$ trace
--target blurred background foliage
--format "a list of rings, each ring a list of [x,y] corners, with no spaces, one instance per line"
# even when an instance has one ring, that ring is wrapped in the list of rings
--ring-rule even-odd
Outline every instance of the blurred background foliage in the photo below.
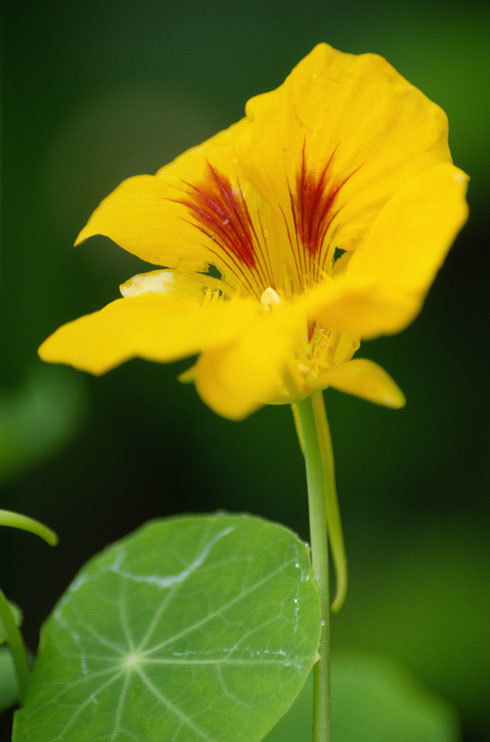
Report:
[[[37,346],[56,326],[117,298],[119,284],[146,266],[99,237],[75,250],[70,245],[94,207],[123,177],[155,170],[183,150],[240,118],[246,98],[276,86],[303,55],[322,39],[347,52],[378,52],[448,112],[454,160],[472,176],[469,195],[471,216],[430,293],[421,317],[402,335],[365,344],[363,354],[380,362],[397,380],[409,399],[406,409],[395,413],[328,390],[326,398],[333,436],[351,579],[347,603],[333,624],[333,640],[340,649],[375,653],[402,662],[416,678],[455,707],[462,720],[465,742],[490,740],[488,421],[488,352],[486,338],[488,246],[485,241],[490,165],[488,134],[489,5],[473,1],[435,0],[262,2],[129,0],[36,3],[3,0],[2,365],[0,379],[0,460],[1,506],[39,518],[57,530],[62,543],[53,550],[25,533],[1,531],[2,587],[23,608],[26,639],[34,649],[41,622],[82,563],[111,540],[121,537],[149,518],[185,511],[246,510],[286,523],[308,538],[303,466],[288,407],[264,409],[238,425],[216,417],[198,399],[193,387],[179,385],[174,378],[188,363],[161,366],[136,360],[97,380],[65,368],[43,367],[36,355]]]

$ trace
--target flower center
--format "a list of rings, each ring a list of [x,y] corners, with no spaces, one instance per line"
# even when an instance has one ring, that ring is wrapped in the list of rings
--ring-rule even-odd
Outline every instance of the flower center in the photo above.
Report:
[[[182,181],[183,194],[174,200],[186,207],[192,223],[205,239],[211,262],[239,291],[255,295],[268,310],[280,297],[270,286],[278,286],[286,300],[295,294],[300,294],[332,273],[336,255],[340,248],[334,242],[336,220],[342,208],[339,195],[352,173],[341,179],[333,167],[337,146],[319,169],[307,161],[306,140],[301,149],[294,179],[286,182],[289,198],[286,203],[270,206],[248,182],[243,187],[237,175],[232,178],[207,162],[202,180],[197,183]],[[271,290],[276,295],[272,300]]]

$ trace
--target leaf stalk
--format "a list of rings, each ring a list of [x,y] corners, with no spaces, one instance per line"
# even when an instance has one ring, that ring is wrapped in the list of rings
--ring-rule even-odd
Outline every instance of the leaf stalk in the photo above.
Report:
[[[9,604],[2,590],[0,588],[0,618],[4,627],[13,662],[17,680],[18,690],[18,697],[21,704],[24,701],[29,680],[29,671],[25,647],[21,633],[17,626]]]

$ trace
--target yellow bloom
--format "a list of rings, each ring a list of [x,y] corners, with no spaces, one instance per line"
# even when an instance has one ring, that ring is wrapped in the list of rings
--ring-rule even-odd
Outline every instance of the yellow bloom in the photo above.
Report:
[[[40,348],[41,358],[100,374],[135,356],[161,362],[199,355],[191,375],[202,398],[218,413],[238,420],[264,403],[291,402],[330,386],[395,408],[405,401],[394,381],[374,362],[352,358],[362,339],[398,332],[414,319],[452,241],[468,215],[465,197],[467,177],[453,165],[447,143],[447,116],[378,55],[347,55],[321,43],[296,66],[280,88],[249,100],[244,119],[177,158],[155,174],[129,178],[100,204],[78,237],[76,245],[96,234],[105,235],[143,260],[166,268],[135,276],[121,287],[122,296],[102,309],[59,328]]]

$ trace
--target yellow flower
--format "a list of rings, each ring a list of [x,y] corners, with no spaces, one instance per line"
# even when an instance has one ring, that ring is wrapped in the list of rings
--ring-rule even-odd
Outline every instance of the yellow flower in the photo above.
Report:
[[[135,356],[162,362],[199,355],[190,374],[203,400],[222,415],[238,420],[263,404],[299,400],[318,389],[330,386],[394,408],[404,404],[403,395],[388,374],[370,360],[352,358],[362,340],[400,331],[414,319],[454,237],[468,216],[465,195],[467,176],[453,165],[447,142],[446,114],[377,55],[347,55],[321,43],[295,67],[283,84],[274,91],[250,99],[244,119],[177,158],[155,174],[130,177],[100,204],[78,237],[76,245],[96,234],[105,235],[146,262],[165,268],[135,276],[121,287],[122,296],[102,309],[59,328],[40,348],[41,358],[100,374]]]

